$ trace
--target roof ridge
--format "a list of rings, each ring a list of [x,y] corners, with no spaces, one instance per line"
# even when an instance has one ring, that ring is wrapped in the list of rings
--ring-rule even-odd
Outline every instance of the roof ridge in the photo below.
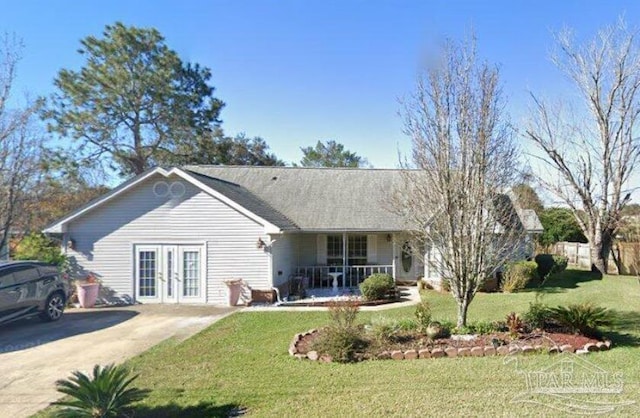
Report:
[[[283,166],[268,166],[246,165],[233,165],[199,164],[193,165],[185,165],[180,168],[187,170],[192,170],[193,167],[211,169],[209,168],[232,169],[273,169],[296,170],[325,170],[362,171],[402,171],[407,169],[395,168],[387,168],[365,167],[305,167]]]

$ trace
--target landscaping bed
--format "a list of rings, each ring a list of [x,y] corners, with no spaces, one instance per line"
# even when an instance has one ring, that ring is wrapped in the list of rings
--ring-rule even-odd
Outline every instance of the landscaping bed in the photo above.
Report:
[[[405,359],[472,356],[476,357],[522,353],[547,353],[570,352],[584,353],[609,350],[611,343],[580,335],[562,333],[536,332],[520,335],[515,339],[507,332],[482,335],[454,335],[447,338],[440,338],[432,340],[420,334],[410,333],[399,334],[391,341],[381,344],[376,341],[369,341],[368,349],[357,354],[358,360],[377,359]],[[314,350],[314,343],[323,336],[327,329],[314,329],[295,335],[288,352],[293,356],[328,362],[332,361],[330,356],[319,353]]]

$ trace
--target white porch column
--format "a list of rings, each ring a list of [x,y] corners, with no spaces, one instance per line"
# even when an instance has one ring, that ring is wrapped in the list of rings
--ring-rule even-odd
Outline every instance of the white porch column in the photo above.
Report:
[[[396,278],[396,271],[397,261],[396,263],[397,258],[397,254],[395,235],[396,234],[392,235],[392,275],[394,279],[395,282]]]
[[[348,262],[347,254],[348,254],[347,248],[348,244],[347,233],[345,232],[347,231],[343,232],[343,272],[342,276],[343,280],[343,287],[342,285],[343,291],[346,287],[346,276],[347,270],[346,270]]]

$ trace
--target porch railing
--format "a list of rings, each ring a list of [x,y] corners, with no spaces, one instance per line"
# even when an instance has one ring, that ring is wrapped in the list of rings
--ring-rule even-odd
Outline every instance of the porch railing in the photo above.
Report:
[[[298,266],[295,273],[308,279],[306,285],[310,288],[331,288],[333,284],[333,276],[337,276],[338,284],[339,287],[355,287],[366,278],[375,273],[381,273],[392,274],[393,270],[392,265],[360,265],[356,266]]]

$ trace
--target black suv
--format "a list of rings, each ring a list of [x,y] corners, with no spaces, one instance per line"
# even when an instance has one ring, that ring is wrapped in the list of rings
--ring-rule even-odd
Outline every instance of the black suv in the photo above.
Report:
[[[56,321],[62,316],[68,295],[69,287],[66,280],[62,276],[56,266],[42,262],[32,261],[16,261],[12,262],[0,263],[0,324],[20,319],[38,315],[45,321]]]

